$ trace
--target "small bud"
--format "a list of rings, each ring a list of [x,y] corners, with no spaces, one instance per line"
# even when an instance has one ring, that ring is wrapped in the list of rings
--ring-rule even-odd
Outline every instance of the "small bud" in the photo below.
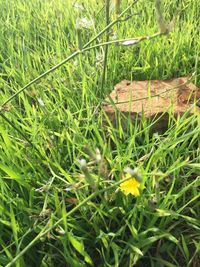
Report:
[[[87,163],[86,165],[86,160],[85,159],[82,159],[78,160],[78,161],[80,165],[80,167],[86,167]]]
[[[76,28],[79,29],[85,28],[88,29],[92,28],[93,24],[93,22],[84,17],[80,18],[77,18],[76,23]]]
[[[100,151],[97,147],[96,149],[96,159],[99,163],[100,162],[102,158],[100,152]]]
[[[42,99],[43,98],[39,98],[37,99],[40,106],[43,107],[45,106],[45,104]]]
[[[131,39],[133,40],[129,40],[122,42],[122,45],[127,46],[134,45],[138,43],[140,41],[137,39]]]
[[[127,167],[124,168],[124,172],[129,174],[132,178],[135,178],[140,184],[142,182],[142,178],[140,174],[139,173],[139,169],[137,168],[131,169],[131,168],[127,166]]]
[[[155,209],[157,204],[157,199],[155,197],[151,199],[148,201],[149,206],[153,209]]]

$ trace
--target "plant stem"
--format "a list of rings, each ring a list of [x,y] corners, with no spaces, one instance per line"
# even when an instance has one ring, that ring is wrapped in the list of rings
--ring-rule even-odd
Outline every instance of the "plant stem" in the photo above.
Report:
[[[75,207],[67,213],[53,225],[50,227],[46,229],[48,223],[41,232],[25,247],[16,257],[12,259],[13,260],[4,267],[9,267],[16,263],[16,261],[20,259],[33,245],[48,233],[55,228],[66,218],[71,215],[80,208],[84,205],[89,201],[98,195],[99,195],[114,188],[123,182],[130,179],[130,177],[125,179],[124,179],[114,183],[106,188],[94,192]]]
[[[103,71],[101,85],[101,95],[102,93],[104,88],[106,76],[107,63],[108,53],[108,47],[109,47],[107,43],[105,46],[104,58]],[[110,12],[110,0],[104,0],[106,1],[105,6],[106,22],[106,26],[108,26],[110,22],[109,14]],[[109,28],[106,32],[106,43],[110,42],[109,41]]]
[[[53,67],[48,70],[31,81],[29,83],[19,90],[9,98],[2,104],[0,108],[0,112],[5,105],[22,92],[24,91],[33,84],[57,69],[75,57],[82,51],[78,50]],[[83,46],[83,49],[87,48],[89,45],[97,39],[104,33],[109,29],[120,20],[118,19],[123,16],[138,0],[136,0],[131,4],[119,15],[117,19],[107,25],[107,27],[106,27],[93,38],[87,43]]]

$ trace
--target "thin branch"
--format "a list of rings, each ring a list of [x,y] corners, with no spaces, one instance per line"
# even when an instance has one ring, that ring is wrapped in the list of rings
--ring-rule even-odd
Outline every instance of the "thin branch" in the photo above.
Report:
[[[41,232],[24,248],[18,255],[13,258],[11,262],[6,265],[5,267],[10,267],[14,264],[15,264],[17,260],[18,260],[32,247],[43,237],[45,236],[51,231],[55,228],[61,223],[62,223],[64,219],[65,219],[71,215],[76,211],[86,204],[89,201],[95,197],[112,189],[113,189],[122,183],[130,179],[130,177],[116,182],[109,186],[98,191],[93,192],[91,195],[86,198],[80,203],[71,210],[62,216],[62,218],[60,219],[52,225],[50,226],[49,227],[47,222],[47,224]],[[185,138],[189,136],[193,136],[196,130],[193,131],[188,133],[185,135],[186,136],[180,137],[180,142],[181,140],[185,140]],[[154,172],[150,173],[144,173],[143,175],[147,176],[148,175],[149,176],[162,175],[159,173]],[[175,171],[173,169],[168,171],[162,176],[168,176]],[[193,181],[196,182],[196,181],[197,180]]]
[[[107,66],[108,52],[108,46],[109,48],[108,43],[106,46],[105,44],[104,60],[103,65],[103,69],[101,85],[101,94],[102,92],[104,87],[106,75]],[[106,16],[106,25],[109,25],[110,21],[109,15],[110,11],[110,0],[106,0],[105,10]],[[110,42],[109,41],[109,30],[107,30],[106,35],[106,43]]]
[[[31,81],[29,83],[19,90],[5,101],[1,106],[0,109],[0,113],[1,113],[4,106],[8,103],[14,98],[33,84],[57,69],[75,57],[81,53],[81,52],[82,51],[78,50],[53,67],[48,70]],[[136,0],[131,4],[119,15],[117,19],[110,23],[100,32],[87,43],[83,46],[83,50],[86,48],[93,42],[97,39],[109,29],[114,25],[119,22],[119,20],[132,6],[138,2],[138,0]]]
[[[62,218],[60,219],[52,225],[48,227],[48,222],[47,224],[41,232],[24,248],[17,256],[13,258],[11,262],[6,265],[5,267],[10,267],[14,264],[15,264],[17,260],[18,260],[34,245],[43,237],[45,236],[51,231],[56,228],[59,224],[63,222],[63,220],[71,215],[76,211],[78,210],[83,206],[89,201],[95,197],[112,189],[113,189],[122,183],[130,179],[130,177],[118,181],[111,185],[98,191],[93,192],[93,193],[86,198],[80,203],[71,210],[62,216]],[[156,174],[150,173],[148,175],[154,175]]]

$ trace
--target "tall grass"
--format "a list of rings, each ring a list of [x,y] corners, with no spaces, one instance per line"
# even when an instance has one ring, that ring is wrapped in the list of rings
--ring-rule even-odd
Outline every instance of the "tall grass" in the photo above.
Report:
[[[128,121],[126,133],[120,126],[116,129],[111,125],[106,129],[101,125],[106,116],[98,107],[105,97],[112,89],[114,84],[122,79],[164,79],[196,73],[194,82],[199,86],[199,53],[200,49],[199,18],[199,0],[175,2],[166,0],[162,2],[165,17],[169,22],[175,15],[176,21],[174,29],[170,34],[129,47],[113,45],[108,54],[107,63],[107,75],[102,89],[102,76],[105,71],[104,46],[80,54],[53,72],[39,80],[10,101],[1,112],[12,124],[7,123],[3,117],[0,118],[0,145],[1,151],[0,174],[0,266],[7,266],[134,266],[200,266],[199,245],[200,240],[199,203],[199,179],[200,167],[199,146],[200,122],[198,113],[188,119],[186,115],[176,120],[171,115],[168,130],[163,135],[149,134],[148,122],[144,120],[143,125],[134,126]],[[84,18],[92,22],[90,27],[81,29],[81,41],[84,46],[106,26],[104,1],[54,1],[0,0],[1,15],[0,22],[0,65],[1,105],[5,102],[22,87],[72,54],[80,47],[80,40],[77,33],[77,18]],[[110,40],[152,35],[157,31],[154,5],[154,1],[139,1],[125,14],[131,18],[113,26],[109,31]],[[125,196],[119,189],[122,171],[127,166],[139,168],[144,184],[140,197]],[[78,165],[78,159],[86,159],[89,170],[101,193],[88,185]],[[110,10],[110,21],[116,19],[115,8],[111,3]],[[101,155],[101,162],[95,162],[97,146]],[[105,42],[105,36],[99,36],[94,44]],[[127,1],[122,1],[120,8],[121,12],[127,7]],[[139,11],[139,15],[130,15]]]

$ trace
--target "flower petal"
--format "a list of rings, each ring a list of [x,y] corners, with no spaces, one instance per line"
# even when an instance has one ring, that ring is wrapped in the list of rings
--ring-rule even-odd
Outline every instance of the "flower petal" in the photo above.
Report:
[[[135,196],[139,196],[140,194],[140,190],[139,192],[140,183],[134,178],[132,178],[128,180],[122,183],[121,182],[120,188],[123,192],[126,195],[131,194]]]

